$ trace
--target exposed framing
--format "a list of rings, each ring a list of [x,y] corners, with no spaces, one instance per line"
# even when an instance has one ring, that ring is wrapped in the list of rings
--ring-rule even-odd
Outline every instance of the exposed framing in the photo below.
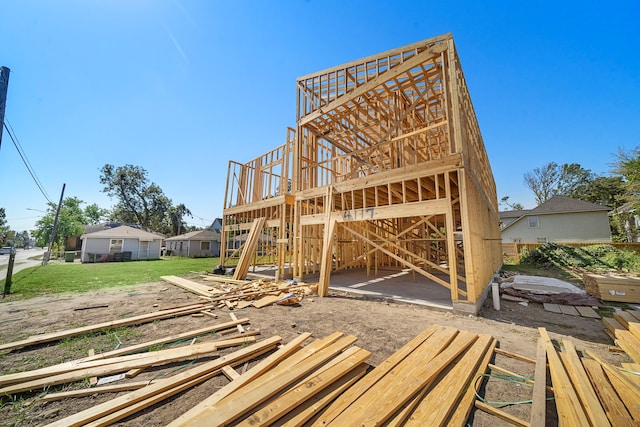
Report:
[[[258,218],[265,218],[263,233],[253,256],[269,254],[277,263],[279,276],[302,278],[310,274],[320,274],[319,294],[326,295],[331,271],[361,267],[374,272],[381,266],[403,266],[451,290],[452,302],[477,303],[502,261],[496,189],[483,141],[451,33],[297,78],[297,129],[287,129],[286,143],[247,163],[229,162],[224,208],[222,262],[230,264],[244,251],[240,243]]]

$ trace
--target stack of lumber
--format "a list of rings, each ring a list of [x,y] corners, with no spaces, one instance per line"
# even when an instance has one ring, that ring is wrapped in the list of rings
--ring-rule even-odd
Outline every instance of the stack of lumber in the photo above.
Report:
[[[312,343],[279,363],[268,366],[261,363],[237,378],[170,424],[172,427],[194,425],[272,425],[285,426],[308,425],[326,426],[363,425],[378,425],[385,422],[389,425],[455,425],[464,426],[475,401],[475,392],[470,385],[478,372],[484,372],[492,355],[497,340],[490,336],[434,325],[415,338],[367,374],[366,360],[370,352],[351,345],[356,338],[337,333]]]
[[[587,293],[590,295],[595,296],[605,301],[623,302],[630,303],[640,303],[640,278],[636,277],[631,277],[608,275],[584,274],[583,279]]]
[[[631,426],[640,424],[640,380],[631,373],[620,369],[605,361],[589,350],[585,351],[589,357],[580,357],[573,343],[567,339],[562,341],[563,351],[557,350],[544,328],[539,328],[540,336],[539,345],[545,348],[558,416],[559,425],[603,426]],[[545,396],[539,393],[538,400]]]
[[[640,364],[640,311],[636,310],[622,310],[614,312],[614,318],[603,318],[603,322],[607,333],[615,342],[635,363]]]
[[[233,279],[216,275],[203,275],[201,279],[208,283],[201,283],[176,276],[161,276],[163,280],[187,290],[227,309],[240,309],[252,306],[256,308],[261,308],[275,303],[289,304],[299,302],[304,297],[316,292],[317,286],[304,283],[293,283],[265,278],[250,281]]]

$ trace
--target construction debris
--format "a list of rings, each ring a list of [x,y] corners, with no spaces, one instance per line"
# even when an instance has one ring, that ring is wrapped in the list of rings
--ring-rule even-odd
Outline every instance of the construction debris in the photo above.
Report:
[[[317,285],[302,283],[297,283],[293,281],[277,281],[271,278],[261,277],[255,280],[237,280],[214,275],[201,275],[203,281],[214,282],[209,284],[205,284],[175,276],[162,276],[161,278],[166,281],[205,298],[211,302],[217,303],[218,307],[231,310],[245,308],[249,306],[260,308],[274,304],[289,305],[300,303],[305,296],[315,294],[317,290]]]

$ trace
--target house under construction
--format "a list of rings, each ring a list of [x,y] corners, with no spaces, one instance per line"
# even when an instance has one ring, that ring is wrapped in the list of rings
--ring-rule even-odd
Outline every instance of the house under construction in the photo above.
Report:
[[[477,312],[494,274],[502,263],[496,189],[485,148],[452,36],[447,34],[297,78],[296,128],[287,130],[285,143],[246,163],[229,162],[224,208],[222,264],[237,264],[236,279],[246,275],[250,265],[267,256],[276,264],[278,277],[303,279],[308,275],[319,275],[319,295],[327,295],[330,273],[345,269],[366,269],[367,275],[388,266],[407,268],[435,283],[450,289],[451,302],[465,310]]]

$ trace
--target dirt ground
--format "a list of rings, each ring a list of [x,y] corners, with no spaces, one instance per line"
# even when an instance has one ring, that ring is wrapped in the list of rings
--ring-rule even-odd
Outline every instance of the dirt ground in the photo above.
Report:
[[[302,332],[311,332],[317,339],[337,331],[355,335],[359,346],[372,352],[369,364],[377,365],[431,324],[447,325],[475,332],[490,333],[499,340],[499,348],[535,359],[538,326],[546,327],[553,339],[570,338],[579,350],[591,350],[615,364],[626,361],[626,356],[608,350],[613,341],[604,333],[601,321],[545,312],[540,304],[530,304],[526,307],[514,302],[502,301],[502,309],[496,312],[488,299],[479,316],[458,315],[413,305],[374,300],[334,293],[326,298],[310,297],[303,299],[299,306],[272,306],[260,309],[251,308],[236,311],[237,316],[251,319],[247,329],[260,331],[259,339],[279,335],[287,342]],[[83,294],[56,295],[21,301],[0,303],[0,343],[12,342],[33,335],[103,322],[202,301],[197,296],[172,285],[162,282],[105,290]],[[217,309],[218,318],[184,316],[116,330],[108,333],[66,340],[62,342],[14,351],[0,355],[0,373],[4,374],[41,367],[84,356],[91,347],[97,352],[111,350],[121,341],[124,346],[231,320],[228,311]],[[4,397],[0,411],[0,424],[4,426],[29,426],[44,425],[111,399],[116,394],[104,394],[51,402],[42,402],[43,391],[12,397]],[[124,426],[164,426],[229,381],[219,376],[117,424]],[[483,391],[485,400],[501,402],[519,402],[531,398],[531,388],[491,377]],[[533,376],[534,365],[497,354],[493,363],[510,371],[529,377]],[[168,375],[183,367],[183,363],[142,372],[134,381],[145,380]],[[530,404],[495,404],[507,412],[525,420],[529,418]],[[496,426],[509,424],[475,410],[471,426]],[[78,384],[51,387],[51,392],[86,387]],[[203,342],[221,338],[210,334],[199,341]],[[550,403],[548,413],[552,417],[554,407]]]

